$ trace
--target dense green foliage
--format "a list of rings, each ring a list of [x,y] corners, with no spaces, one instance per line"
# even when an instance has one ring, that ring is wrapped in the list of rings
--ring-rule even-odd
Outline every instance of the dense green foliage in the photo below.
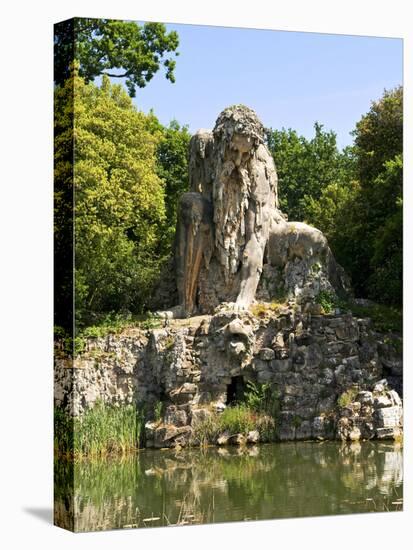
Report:
[[[105,75],[100,88],[87,83],[76,73],[55,91],[56,129],[56,232],[57,238],[64,227],[57,222],[72,205],[72,200],[59,199],[70,175],[65,174],[71,163],[62,153],[65,148],[69,150],[73,124],[73,116],[67,115],[67,103],[74,91],[74,154],[75,252],[76,256],[75,277],[75,297],[78,329],[84,324],[95,323],[107,319],[109,312],[131,312],[136,315],[143,312],[164,261],[169,257],[173,243],[178,198],[187,187],[187,152],[190,135],[187,129],[174,122],[165,129],[152,113],[146,115],[135,108],[121,85],[112,85]]]
[[[181,126],[177,121],[173,120],[168,127],[161,127],[162,137],[157,149],[157,172],[159,176],[165,183],[165,198],[166,220],[164,228],[164,236],[163,243],[165,256],[170,253],[173,243],[177,219],[177,210],[179,198],[188,188],[188,167],[189,143],[191,136],[186,126]]]
[[[252,410],[256,412],[261,412],[267,414],[275,419],[279,411],[279,395],[270,383],[255,383],[249,380],[246,385],[246,390],[244,398],[247,406]]]
[[[359,122],[354,133],[355,141],[355,155],[357,159],[357,173],[360,185],[354,238],[361,242],[369,261],[365,268],[365,283],[360,285],[360,291],[379,301],[397,304],[402,303],[402,231],[403,215],[402,206],[403,184],[403,89],[399,87],[391,91],[386,91],[381,99],[373,103],[370,110]]]
[[[351,388],[344,392],[338,397],[337,402],[338,407],[343,408],[344,408],[351,404],[355,399],[357,395],[359,390],[355,387],[356,388]]]
[[[156,164],[157,147],[161,139],[161,133],[151,131],[151,118],[136,110],[131,101],[121,86],[110,84],[108,77],[104,77],[101,88],[85,84],[79,77],[75,84],[75,146],[74,165],[75,197],[76,309],[85,314],[89,312],[129,309],[136,311],[142,308],[150,290],[152,281],[159,269],[160,254],[159,245],[165,220],[164,183],[157,175]]]
[[[290,220],[305,220],[309,218],[309,202],[313,200],[318,201],[324,189],[333,184],[340,185],[347,183],[353,164],[349,151],[340,152],[337,147],[335,133],[331,131],[324,131],[322,124],[314,123],[315,135],[311,140],[298,135],[296,131],[291,129],[274,130],[270,129],[267,133],[268,146],[274,157],[278,176],[280,203],[281,210],[287,214]]]
[[[208,418],[202,422],[196,424],[193,429],[192,439],[192,443],[201,446],[205,446],[217,443],[219,436],[224,435],[230,436],[240,434],[246,437],[251,430],[257,430],[259,434],[261,442],[275,441],[276,437],[276,419],[262,411],[256,411],[243,401],[228,407],[221,413],[214,413]]]
[[[374,327],[377,331],[384,332],[392,332],[401,333],[403,330],[403,310],[399,307],[374,303],[362,306],[360,305],[350,304],[349,307],[354,315],[371,318]]]
[[[150,81],[163,64],[167,79],[174,83],[175,60],[169,54],[175,53],[179,43],[179,38],[175,30],[167,33],[165,25],[161,23],[149,22],[141,26],[132,21],[122,21],[102,19],[75,18],[56,25],[55,32],[55,81],[57,85],[63,85],[70,75],[70,67],[73,62],[79,63],[79,75],[84,78],[86,83],[101,75],[107,75],[113,78],[126,78],[125,83],[131,97],[135,97],[136,87],[142,88]]]

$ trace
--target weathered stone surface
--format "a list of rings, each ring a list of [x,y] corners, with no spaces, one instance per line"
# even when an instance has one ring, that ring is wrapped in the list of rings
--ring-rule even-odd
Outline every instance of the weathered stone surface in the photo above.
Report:
[[[386,408],[380,408],[375,411],[375,417],[378,428],[379,427],[387,428],[392,427],[399,426],[401,419],[402,415],[402,411],[400,406],[390,406]]]
[[[392,406],[392,401],[388,395],[378,395],[374,400],[374,406],[377,408],[389,407]]]
[[[387,395],[394,406],[400,406],[402,405],[402,401],[398,393],[394,390],[390,390]]]
[[[370,439],[374,437],[381,439],[398,437],[402,433],[403,417],[402,403],[397,393],[393,390],[387,390],[388,386],[387,380],[382,380],[374,385],[373,392],[365,391],[358,392],[356,399],[360,401],[354,401],[344,407],[340,411],[340,417],[337,423],[337,436],[339,439],[352,441],[360,439]]]
[[[312,434],[314,439],[318,440],[322,440],[329,439],[333,438],[333,427],[331,419],[325,416],[318,416],[314,417],[312,427]]]
[[[172,425],[162,425],[158,427],[154,430],[153,446],[156,448],[165,448],[174,446],[178,445],[185,446],[189,439],[191,432],[191,428],[188,426],[177,427]]]
[[[229,444],[234,445],[239,445],[237,446],[245,445],[247,441],[247,439],[243,434],[239,433],[238,434],[234,434],[230,436],[229,435],[228,442]]]
[[[197,309],[201,313],[211,313],[215,307],[224,302],[235,302],[237,308],[247,308],[256,296],[270,301],[278,291],[282,290],[299,303],[312,302],[306,312],[323,313],[322,308],[313,302],[315,297],[321,290],[344,293],[348,292],[348,282],[343,270],[336,264],[325,237],[320,231],[301,222],[289,222],[278,206],[278,180],[273,158],[265,143],[264,127],[254,111],[243,105],[235,105],[226,109],[220,114],[212,131],[200,130],[192,137],[190,146],[189,178],[191,190],[183,195],[179,205],[176,247],[176,278],[180,305],[173,310],[177,316],[193,315]],[[341,338],[356,337],[356,328],[337,327]]]
[[[348,439],[351,441],[358,441],[361,437],[361,430],[357,426],[353,426],[351,430],[348,435]]]
[[[135,400],[136,391],[140,369],[147,349],[148,340],[145,334],[140,333],[132,335],[120,335],[116,337],[112,335],[105,337],[89,339],[86,343],[86,351],[73,361],[63,356],[56,355],[55,361],[54,378],[55,406],[63,409],[74,416],[81,415],[86,409],[95,405],[98,401],[113,405],[133,404]]]
[[[253,431],[249,431],[246,438],[247,443],[251,444],[255,444],[259,442],[260,438],[260,436],[258,430],[251,430]]]
[[[221,446],[226,445],[228,444],[230,435],[228,433],[224,433],[220,435],[219,436],[217,439],[217,445]]]
[[[172,405],[167,407],[164,417],[164,421],[168,424],[172,424],[178,427],[187,425],[187,414],[185,410],[179,409],[174,405]]]
[[[154,446],[182,446],[189,442],[193,427],[221,413],[239,399],[249,382],[268,384],[277,397],[277,431],[279,440],[335,437],[350,441],[366,438],[398,437],[402,429],[402,341],[399,335],[375,333],[370,319],[359,319],[337,308],[328,315],[316,301],[317,294],[324,291],[349,295],[347,278],[334,259],[324,235],[316,229],[300,222],[289,222],[278,206],[278,181],[273,159],[265,144],[264,127],[252,109],[236,104],[220,113],[213,131],[200,130],[191,138],[189,166],[190,191],[182,196],[179,207],[174,267],[169,265],[170,274],[176,278],[176,289],[167,281],[156,297],[177,295],[178,305],[163,314],[163,328],[87,340],[87,350],[72,362],[57,356],[55,374],[55,404],[73,415],[79,415],[100,401],[112,405],[136,404],[145,406],[148,421],[145,428],[147,444]],[[242,442],[243,434],[221,434],[220,442],[234,438]],[[272,303],[281,292],[287,299],[283,307]],[[347,392],[347,402],[341,409],[336,399]],[[164,412],[159,422],[151,422],[159,416],[159,403]],[[187,324],[176,321],[189,316]],[[209,315],[193,317],[197,313]]]
[[[186,445],[189,438],[188,432],[180,433],[180,428],[192,428],[231,407],[230,396],[236,400],[234,389],[238,384],[245,389],[248,381],[268,383],[277,396],[278,410],[275,425],[279,440],[304,439],[330,439],[336,437],[349,441],[360,435],[361,439],[397,437],[402,431],[402,400],[383,377],[383,368],[378,353],[380,338],[366,325],[360,333],[358,342],[339,340],[335,332],[337,327],[353,326],[354,320],[350,314],[314,317],[289,309],[268,314],[260,319],[247,312],[236,312],[223,304],[212,317],[202,317],[183,323],[173,319],[170,326],[149,331],[136,331],[130,335],[113,335],[88,342],[88,350],[78,357],[75,364],[64,358],[57,358],[55,374],[56,405],[75,415],[79,415],[99,401],[114,405],[131,404],[144,404],[148,415],[145,433],[148,446]],[[274,338],[281,343],[280,333],[289,358],[262,360],[272,349]],[[336,398],[350,390],[353,400],[340,409]],[[315,340],[308,344],[297,345],[297,341],[309,332]],[[151,422],[159,413],[159,402],[162,402],[163,415],[159,422]],[[355,386],[354,377],[355,371],[359,377]],[[366,355],[366,341],[369,351]]]
[[[356,399],[363,405],[373,405],[374,400],[372,392],[366,391],[362,391],[357,395]]]
[[[331,395],[331,396],[324,398],[319,401],[317,409],[319,413],[328,413],[334,410],[336,406],[336,401],[337,399],[335,394]]]
[[[264,361],[269,361],[275,358],[275,351],[270,348],[261,348],[259,355],[260,359]]]
[[[376,433],[377,440],[378,439],[396,439],[400,436],[401,432],[401,429],[397,427],[385,427],[381,428],[377,428]]]
[[[192,415],[191,424],[194,427],[207,421],[211,418],[212,414],[210,410],[203,408],[199,409],[193,409],[191,415]]]
[[[306,440],[311,439],[312,435],[312,424],[313,423],[308,420],[303,420],[300,424],[300,425],[296,427],[295,438],[298,440]]]

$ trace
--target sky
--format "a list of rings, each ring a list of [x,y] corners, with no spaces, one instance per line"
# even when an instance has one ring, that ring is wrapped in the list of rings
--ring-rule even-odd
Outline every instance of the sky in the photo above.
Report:
[[[176,80],[173,84],[165,78],[162,68],[144,89],[138,89],[134,102],[138,109],[147,112],[151,109],[165,126],[173,119],[189,126],[191,133],[200,128],[212,128],[220,112],[229,105],[242,103],[254,109],[265,126],[278,129],[291,128],[310,139],[314,134],[314,121],[323,124],[325,129],[336,131],[338,147],[343,147],[352,143],[351,132],[362,115],[368,111],[372,100],[380,98],[384,91],[403,83],[403,43],[401,39],[351,36],[296,32],[229,28],[206,26],[169,24],[167,28],[178,32],[180,43],[175,72]]]

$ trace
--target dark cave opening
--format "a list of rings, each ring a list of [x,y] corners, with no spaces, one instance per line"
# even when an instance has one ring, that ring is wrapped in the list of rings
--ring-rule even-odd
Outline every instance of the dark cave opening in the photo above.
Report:
[[[227,387],[227,396],[226,405],[230,405],[238,403],[243,401],[246,389],[246,385],[243,376],[236,376],[231,378],[231,382]]]

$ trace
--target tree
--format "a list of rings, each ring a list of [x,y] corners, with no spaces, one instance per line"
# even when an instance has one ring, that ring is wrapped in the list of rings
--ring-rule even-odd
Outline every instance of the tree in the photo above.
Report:
[[[162,128],[162,137],[157,149],[157,172],[160,177],[165,183],[165,201],[166,213],[165,236],[165,255],[171,252],[177,221],[177,209],[179,200],[182,194],[188,190],[188,166],[189,144],[191,136],[186,126],[182,126],[174,119],[167,128]]]
[[[356,173],[360,183],[359,234],[355,236],[366,252],[368,264],[363,272],[361,287],[371,298],[393,304],[402,304],[402,231],[403,215],[402,210],[403,176],[403,88],[400,86],[392,90],[385,90],[383,96],[377,101],[372,102],[371,108],[357,124],[354,132],[355,140],[354,152],[356,159]]]
[[[403,149],[403,88],[400,86],[392,90],[385,90],[383,96],[377,101],[373,101],[369,112],[356,124],[356,128],[353,133],[355,140],[354,152],[357,158],[357,171],[361,183],[364,188],[373,183],[376,178],[382,173],[385,163],[401,153]]]
[[[384,170],[375,178],[377,207],[383,212],[382,216],[378,217],[372,241],[372,254],[370,264],[372,271],[368,281],[371,296],[381,301],[398,305],[402,304],[403,251],[403,205],[402,196],[403,164],[402,157],[399,153],[393,160],[387,161],[384,165]]]
[[[324,131],[322,124],[314,123],[315,136],[309,140],[290,129],[275,130],[271,129],[267,131],[268,146],[274,157],[279,180],[280,207],[291,220],[305,220],[312,224],[311,216],[308,207],[308,199],[318,200],[325,188],[331,184],[345,183],[352,165],[352,160],[347,151],[341,152],[337,149],[335,132],[329,131]]]
[[[149,82],[162,65],[165,69],[168,81],[175,82],[174,70],[175,66],[175,61],[169,53],[178,55],[177,48],[179,44],[178,34],[174,31],[168,33],[164,24],[150,22],[141,26],[132,21],[122,21],[102,19],[75,18],[56,25],[55,30],[55,85],[62,85],[70,75],[70,67],[73,62],[77,62],[79,66],[79,74],[87,83],[102,75],[106,75],[112,78],[124,78],[130,97],[135,97],[137,87],[142,88]]]
[[[325,232],[335,256],[351,277],[356,295],[371,298],[382,303],[397,305],[402,304],[402,225],[403,221],[402,202],[403,171],[402,144],[403,115],[402,111],[403,89],[399,87],[393,90],[385,91],[381,99],[373,102],[370,109],[357,124],[354,132],[355,142],[347,153],[351,162],[342,183],[332,183],[323,188],[320,195],[312,195],[305,200],[305,210],[308,220]]]
[[[56,91],[56,120],[60,135],[70,137],[70,131],[74,132],[74,216],[75,258],[75,300],[79,323],[88,322],[93,313],[126,310],[138,312],[143,310],[159,268],[160,257],[159,252],[163,226],[165,222],[164,184],[156,172],[156,151],[162,136],[160,132],[154,132],[152,118],[136,110],[130,98],[120,85],[111,85],[108,76],[104,77],[100,89],[91,83],[87,84],[76,74]],[[74,91],[74,130],[68,126],[71,117],[64,117],[67,103]],[[57,161],[57,169],[63,171],[64,166]],[[67,183],[62,180],[61,187]]]

